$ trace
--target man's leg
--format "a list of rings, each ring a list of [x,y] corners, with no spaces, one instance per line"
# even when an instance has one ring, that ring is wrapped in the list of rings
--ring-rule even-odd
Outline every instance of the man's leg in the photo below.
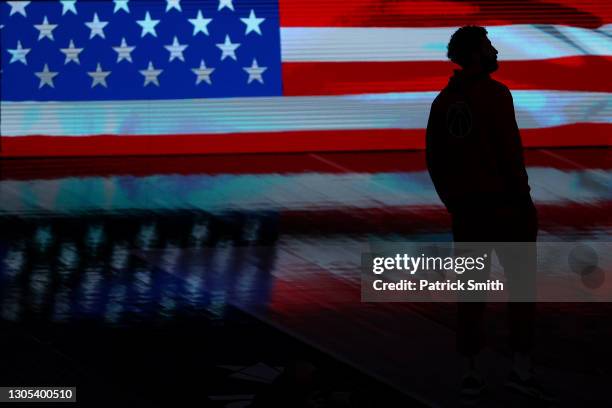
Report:
[[[457,348],[459,353],[465,356],[473,356],[479,353],[485,345],[483,321],[486,304],[484,300],[480,301],[469,294],[464,294],[458,299],[457,324]],[[487,240],[490,218],[481,214],[457,214],[453,215],[452,224],[453,237],[455,244],[455,256],[473,256],[475,251],[481,252],[483,249],[489,253],[485,269],[476,276],[475,271],[470,271],[470,276],[462,276],[458,278],[482,280],[488,276],[490,265],[490,248],[473,248],[462,243],[486,242]]]
[[[540,385],[533,376],[532,353],[534,343],[537,290],[537,248],[536,244],[538,227],[537,212],[529,199],[529,203],[517,211],[516,216],[507,218],[507,240],[513,244],[502,244],[496,251],[504,270],[508,284],[509,292],[508,312],[510,333],[510,345],[513,352],[513,370],[506,385],[537,400],[549,402],[556,401]]]
[[[483,320],[486,304],[483,299],[475,298],[467,294],[459,294],[457,306],[457,352],[464,357],[465,374],[461,384],[463,397],[470,398],[478,397],[484,388],[484,382],[478,366],[479,355],[485,344],[485,337]],[[463,246],[462,242],[479,242],[486,241],[486,223],[483,222],[483,218],[472,214],[464,214],[460,215],[454,214],[453,219],[453,236],[455,243],[455,256],[472,256],[475,249],[471,245]],[[481,273],[479,277],[471,275],[466,279],[480,279],[484,276],[488,276],[488,268],[490,264],[487,261],[487,268]],[[464,278],[460,275],[459,279]]]
[[[469,359],[474,359],[477,354],[483,349],[485,342],[485,338],[483,321],[486,304],[483,302],[458,302],[457,319],[457,349],[459,353]]]
[[[502,243],[495,249],[504,271],[508,285],[509,295],[508,311],[510,334],[510,345],[515,354],[522,355],[530,355],[533,346],[535,325],[536,299],[537,249],[536,245],[538,226],[537,214],[534,205],[530,201],[519,207],[513,215],[506,218],[504,231],[499,231],[504,234]]]

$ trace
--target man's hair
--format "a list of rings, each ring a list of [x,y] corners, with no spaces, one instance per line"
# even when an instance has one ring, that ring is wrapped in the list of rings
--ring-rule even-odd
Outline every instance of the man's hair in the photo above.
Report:
[[[451,61],[463,67],[468,63],[472,52],[480,46],[481,37],[487,35],[487,31],[484,27],[471,25],[467,25],[458,29],[451,37],[447,47],[448,51],[447,56]]]

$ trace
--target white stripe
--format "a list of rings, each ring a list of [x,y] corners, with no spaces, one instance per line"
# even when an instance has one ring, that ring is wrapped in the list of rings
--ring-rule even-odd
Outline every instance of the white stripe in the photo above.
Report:
[[[597,31],[606,34],[604,35],[612,36],[612,24],[607,24],[598,28]]]
[[[281,32],[282,62],[343,61],[447,61],[447,45],[452,34],[459,27],[409,28],[338,28],[282,27]],[[498,60],[538,60],[563,57],[589,55],[608,56],[612,55],[612,39],[602,30],[553,25],[510,25],[487,27],[489,37],[493,45],[499,51]]]
[[[438,92],[398,93],[330,96],[171,100],[142,101],[40,102],[2,102],[0,106],[1,122],[0,129],[3,136],[46,135],[80,136],[103,134],[131,135],[199,134],[357,129],[425,129],[431,103]],[[513,92],[517,121],[521,129],[541,128],[578,123],[612,123],[612,94],[603,92],[588,92],[519,90]]]

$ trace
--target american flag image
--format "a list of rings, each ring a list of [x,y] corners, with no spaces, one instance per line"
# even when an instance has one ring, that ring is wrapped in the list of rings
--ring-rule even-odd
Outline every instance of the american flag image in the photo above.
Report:
[[[3,157],[292,151],[424,148],[424,131],[431,103],[456,67],[446,59],[446,46],[452,33],[463,24],[485,25],[494,46],[499,50],[500,70],[492,75],[512,90],[517,118],[525,146],[558,146],[609,145],[612,120],[612,80],[612,7],[607,2],[557,1],[446,1],[360,0],[248,0],[86,1],[65,0],[59,1],[4,1],[0,3],[1,93],[0,153]]]

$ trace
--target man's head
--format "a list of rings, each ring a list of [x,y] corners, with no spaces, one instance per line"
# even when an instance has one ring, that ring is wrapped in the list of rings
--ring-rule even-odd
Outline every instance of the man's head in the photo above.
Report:
[[[487,73],[491,73],[498,69],[497,58],[498,51],[492,45],[490,41],[487,37],[487,31],[484,27],[468,25],[460,28],[453,34],[449,42],[447,55],[449,59],[463,68],[475,71],[483,71]]]

